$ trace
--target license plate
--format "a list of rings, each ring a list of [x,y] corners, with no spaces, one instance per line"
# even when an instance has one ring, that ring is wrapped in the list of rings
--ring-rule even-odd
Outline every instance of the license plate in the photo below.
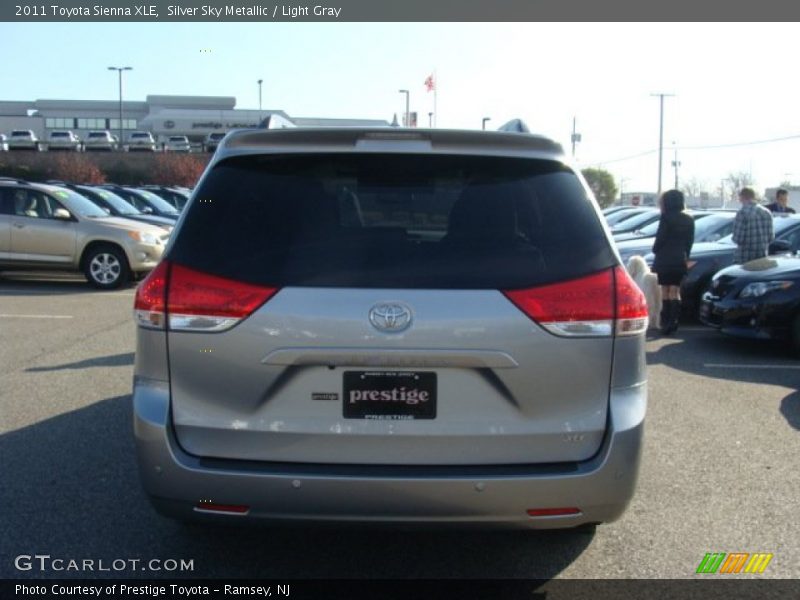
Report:
[[[434,419],[436,415],[436,399],[437,385],[436,372],[384,371],[346,371],[343,375],[343,417],[353,419],[400,420]]]

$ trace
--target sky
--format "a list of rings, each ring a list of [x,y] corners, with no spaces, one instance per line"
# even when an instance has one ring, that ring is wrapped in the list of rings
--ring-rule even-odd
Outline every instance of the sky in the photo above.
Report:
[[[418,111],[420,124],[427,124],[435,94],[425,91],[424,80],[435,71],[437,82],[437,127],[479,129],[483,117],[491,117],[487,128],[496,128],[512,118],[522,118],[532,130],[561,142],[569,154],[573,118],[582,137],[574,158],[579,167],[598,166],[608,169],[625,191],[655,191],[658,182],[659,102],[653,93],[671,93],[664,101],[663,189],[674,185],[674,147],[678,148],[680,183],[692,181],[715,196],[722,180],[735,171],[750,173],[759,191],[787,180],[800,185],[800,86],[794,42],[800,33],[799,24],[548,23],[482,24],[434,23],[252,23],[134,23],[2,23],[0,27],[4,48],[18,48],[13,60],[3,60],[0,100],[69,99],[118,99],[117,77],[107,66],[130,66],[135,69],[125,75],[125,99],[137,101],[156,94],[236,96],[238,108],[258,109],[258,79],[263,79],[263,109],[280,109],[295,117],[401,118],[406,102],[399,89],[411,91],[411,111]],[[750,144],[714,149],[702,147],[742,143]],[[791,136],[795,139],[751,144]]]

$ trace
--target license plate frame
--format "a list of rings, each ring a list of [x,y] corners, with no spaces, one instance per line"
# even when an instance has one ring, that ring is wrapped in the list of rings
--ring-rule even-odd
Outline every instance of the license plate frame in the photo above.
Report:
[[[342,378],[343,399],[342,404],[343,417],[347,419],[378,420],[431,420],[437,417],[437,374],[433,372],[382,370],[378,371],[344,371]]]

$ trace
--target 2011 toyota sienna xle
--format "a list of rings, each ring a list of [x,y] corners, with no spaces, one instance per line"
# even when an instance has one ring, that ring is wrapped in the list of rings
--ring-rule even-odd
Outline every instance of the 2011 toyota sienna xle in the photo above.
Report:
[[[143,485],[158,511],[181,519],[379,522],[411,524],[478,524],[527,528],[588,527],[620,517],[633,495],[640,458],[646,402],[644,339],[647,317],[645,299],[619,263],[598,208],[582,178],[566,164],[560,145],[536,135],[498,132],[350,129],[243,130],[228,135],[204,173],[158,266],[139,287],[134,305],[138,332],[133,400],[136,444]]]

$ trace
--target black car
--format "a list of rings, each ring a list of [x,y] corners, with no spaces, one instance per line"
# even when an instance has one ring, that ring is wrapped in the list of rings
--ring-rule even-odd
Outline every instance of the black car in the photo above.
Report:
[[[175,221],[164,217],[144,213],[122,198],[109,190],[94,186],[59,183],[58,185],[72,190],[86,198],[99,207],[104,209],[111,215],[146,223],[154,224],[170,231],[174,228]]]
[[[719,213],[691,212],[695,220],[695,234],[694,243],[716,241],[732,233],[734,214]],[[651,252],[658,226],[658,220],[639,231],[639,235],[629,237],[627,239],[613,238],[624,264],[633,255],[646,255]]]
[[[613,226],[623,221],[634,217],[645,212],[654,210],[653,207],[634,207],[628,206],[619,211],[604,215],[609,226]]]
[[[633,216],[620,221],[610,226],[612,235],[616,236],[623,233],[632,232],[640,229],[659,219],[661,214],[659,209],[649,208]]]
[[[189,199],[190,194],[180,189],[174,187],[150,185],[139,188],[154,193],[174,206],[178,211],[182,211]]]
[[[795,256],[761,258],[741,265],[734,265],[724,269],[715,275],[708,291],[704,293],[699,314],[701,322],[730,335],[749,338],[790,341],[795,349],[800,351],[800,258]]]
[[[116,194],[131,204],[145,214],[151,214],[169,219],[176,222],[179,215],[179,211],[167,201],[152,192],[145,190],[111,184],[103,184],[101,187],[110,191]]]
[[[717,242],[695,243],[690,254],[688,272],[681,285],[682,306],[684,314],[696,315],[700,306],[702,296],[709,286],[714,275],[722,269],[732,264],[736,247],[730,234]],[[784,254],[790,252],[796,252],[800,247],[800,215],[774,216],[774,224],[775,240],[770,246],[769,251],[771,255]],[[648,263],[652,265],[653,257],[652,253],[645,257]]]

